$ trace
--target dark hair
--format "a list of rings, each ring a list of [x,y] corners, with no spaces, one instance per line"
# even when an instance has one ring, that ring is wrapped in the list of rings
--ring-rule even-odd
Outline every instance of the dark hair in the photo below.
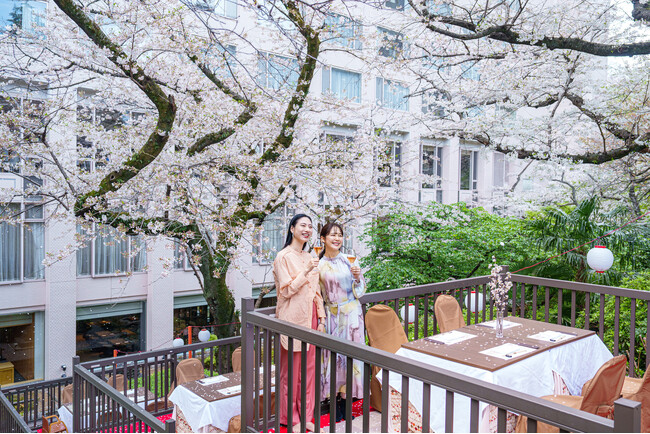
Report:
[[[342,236],[344,234],[343,229],[341,225],[337,223],[333,222],[327,222],[323,227],[320,232],[320,237],[325,237],[331,233],[334,228],[338,228],[341,232]],[[322,258],[325,254],[326,247],[324,242],[323,244],[323,248],[319,256],[319,259],[323,259]]]
[[[308,218],[311,222],[312,221],[310,217],[308,215],[304,214],[296,214],[291,220],[289,224],[289,227],[285,243],[283,248],[285,248],[291,244],[293,240],[293,235],[290,228],[295,227],[295,226],[298,220],[304,217]],[[305,242],[302,248],[304,250],[306,244]]]

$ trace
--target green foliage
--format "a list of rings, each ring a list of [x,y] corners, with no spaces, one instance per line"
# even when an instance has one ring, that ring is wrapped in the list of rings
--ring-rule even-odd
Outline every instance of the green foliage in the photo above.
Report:
[[[500,264],[508,265],[512,271],[541,259],[540,255],[530,250],[531,236],[523,220],[509,217],[501,217],[487,212],[480,208],[469,208],[463,203],[451,205],[433,203],[423,208],[411,209],[400,206],[367,226],[363,238],[371,249],[370,255],[362,259],[362,265],[366,268],[370,291],[375,291],[447,280],[450,276],[457,279],[489,274],[490,259],[494,255]]]

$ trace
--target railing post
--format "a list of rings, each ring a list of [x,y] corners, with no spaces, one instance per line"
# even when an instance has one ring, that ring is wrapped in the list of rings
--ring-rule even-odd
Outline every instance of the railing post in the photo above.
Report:
[[[166,433],[175,433],[176,431],[176,422],[174,419],[170,419],[165,422],[165,429]]]
[[[642,403],[622,398],[621,398],[614,402],[614,412],[615,416],[614,425],[614,432],[624,432],[637,433],[641,432],[641,404]]]
[[[74,356],[72,360],[73,388],[73,395],[72,399],[73,409],[73,423],[72,432],[80,432],[81,409],[82,405],[81,388],[81,379],[76,369],[80,362],[80,356]]]
[[[254,298],[242,298],[241,309],[242,307],[242,327],[241,340],[242,350],[241,354],[242,360],[242,373],[241,414],[242,432],[247,432],[249,427],[253,426],[254,413],[253,404],[253,390],[254,380],[252,376],[254,363],[254,330],[253,326],[248,324],[248,314],[254,311]],[[275,394],[279,397],[279,392]]]

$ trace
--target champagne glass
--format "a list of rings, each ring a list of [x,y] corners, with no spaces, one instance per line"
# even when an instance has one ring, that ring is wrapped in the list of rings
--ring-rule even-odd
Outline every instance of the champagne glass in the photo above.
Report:
[[[323,248],[321,244],[320,239],[317,239],[315,243],[313,248],[316,253],[317,256],[319,256],[321,251]]]
[[[356,253],[353,248],[352,250],[351,248],[347,250],[347,258],[352,266],[355,262],[357,257]]]

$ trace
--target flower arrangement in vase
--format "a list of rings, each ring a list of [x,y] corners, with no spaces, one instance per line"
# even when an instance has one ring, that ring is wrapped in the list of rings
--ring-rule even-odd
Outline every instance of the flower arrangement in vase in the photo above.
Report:
[[[508,293],[512,287],[511,276],[510,272],[503,274],[503,267],[496,263],[496,259],[493,255],[492,262],[490,280],[489,284],[492,301],[497,310],[496,325],[496,335],[499,339],[503,337],[503,326],[504,314],[508,299]]]

